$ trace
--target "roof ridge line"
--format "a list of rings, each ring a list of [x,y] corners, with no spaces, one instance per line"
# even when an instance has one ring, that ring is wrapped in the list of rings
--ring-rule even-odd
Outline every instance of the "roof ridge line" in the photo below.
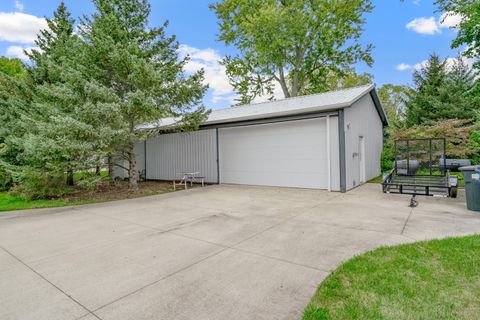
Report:
[[[234,105],[229,107],[213,110],[211,111],[229,110],[227,109],[233,108],[237,108],[254,106],[263,104],[274,103],[274,102],[292,100],[308,97],[323,95],[342,91],[346,91],[355,89],[364,88],[369,88],[371,89],[375,87],[374,83],[370,84],[341,89],[337,89],[324,92],[311,94],[292,97],[280,99],[281,100],[274,100],[255,103],[238,105]]]

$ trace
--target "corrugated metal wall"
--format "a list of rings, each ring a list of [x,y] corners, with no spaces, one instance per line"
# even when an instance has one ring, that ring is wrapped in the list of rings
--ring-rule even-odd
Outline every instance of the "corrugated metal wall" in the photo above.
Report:
[[[146,143],[147,167],[146,169],[147,179],[158,180],[169,180],[181,178],[181,172],[199,172],[206,178],[206,182],[211,183],[217,183],[217,154],[216,133],[216,129],[211,129],[185,133],[178,133],[162,135],[149,139]]]
[[[134,148],[136,156],[137,168],[137,175],[139,175],[139,173],[145,169],[145,151],[144,147],[145,143],[144,141],[138,141],[140,142],[136,142]],[[114,176],[123,179],[128,178],[128,171],[120,167],[116,166],[114,168]],[[114,161],[119,164],[128,169],[129,165],[128,161],[116,158]]]
[[[365,144],[364,165],[366,181],[377,177],[381,174],[380,163],[381,154],[383,146],[383,126],[373,101],[370,95],[366,95],[354,104],[351,108],[347,108],[345,112],[346,163],[347,191],[361,183],[361,171],[360,167],[361,163],[359,153],[362,153],[359,149],[359,137],[363,136]]]

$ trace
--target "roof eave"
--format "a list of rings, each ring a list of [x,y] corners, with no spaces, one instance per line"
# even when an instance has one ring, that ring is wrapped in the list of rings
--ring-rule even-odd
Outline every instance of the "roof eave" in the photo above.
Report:
[[[383,125],[383,127],[385,127],[389,126],[388,118],[387,117],[375,87],[373,87],[370,92],[370,94],[371,96],[378,113]]]

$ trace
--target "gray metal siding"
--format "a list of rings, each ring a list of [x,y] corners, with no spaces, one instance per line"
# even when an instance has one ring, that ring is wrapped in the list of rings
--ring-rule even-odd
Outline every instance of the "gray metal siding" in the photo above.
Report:
[[[136,156],[137,171],[137,175],[142,171],[145,169],[145,151],[144,147],[145,143],[144,141],[140,141],[135,143],[134,149]],[[123,179],[128,178],[128,171],[124,169],[117,166],[114,166],[114,176]],[[114,161],[119,164],[126,168],[130,167],[129,166],[129,162],[125,160],[119,159],[118,158],[114,160]]]
[[[161,135],[148,139],[146,145],[147,153],[147,166],[146,171],[147,175],[147,179],[158,180],[169,180],[181,178],[180,172],[199,172],[206,178],[206,182],[211,183],[217,183],[217,166],[216,133],[216,129],[209,129],[192,132]]]
[[[144,141],[140,141],[135,143],[135,147],[134,148],[136,156],[136,160],[137,172],[140,172],[144,170],[145,168],[145,143]]]
[[[359,160],[354,154],[358,152],[358,145],[359,137],[363,136],[365,140],[365,152],[364,156],[366,181],[375,178],[381,174],[380,163],[380,159],[383,146],[383,125],[373,101],[370,95],[366,95],[349,108],[345,109],[345,129],[346,151],[346,174],[347,190],[351,189],[359,184],[360,171]]]

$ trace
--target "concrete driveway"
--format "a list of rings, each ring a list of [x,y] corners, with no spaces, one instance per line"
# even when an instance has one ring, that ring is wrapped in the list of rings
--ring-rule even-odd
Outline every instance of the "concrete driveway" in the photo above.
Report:
[[[378,185],[369,184],[344,194],[310,190],[233,186],[214,186],[166,195],[79,207],[7,213],[0,213],[0,319],[84,319],[130,319],[134,320],[149,319],[298,319],[317,286],[340,262],[372,248],[452,235],[462,235],[480,232],[480,215],[467,211],[464,199],[447,199],[421,198],[419,207],[413,210],[408,207],[409,196],[383,195]]]

